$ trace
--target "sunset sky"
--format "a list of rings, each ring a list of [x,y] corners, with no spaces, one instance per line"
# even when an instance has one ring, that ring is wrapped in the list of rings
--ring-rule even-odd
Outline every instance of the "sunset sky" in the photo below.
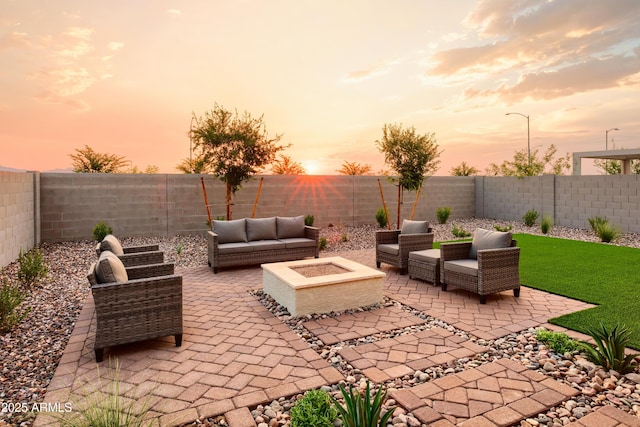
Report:
[[[154,164],[163,173],[177,173],[175,166],[190,155],[188,133],[192,114],[202,115],[216,104],[263,117],[270,135],[283,134],[282,142],[292,145],[285,153],[304,165],[310,173],[335,174],[345,160],[371,164],[375,172],[384,168],[384,158],[375,145],[385,123],[400,123],[421,133],[434,133],[442,153],[439,175],[449,175],[450,169],[463,161],[483,171],[491,162],[500,163],[527,146],[527,119],[507,112],[529,115],[533,150],[556,144],[559,153],[604,150],[606,129],[620,128],[609,133],[609,148],[640,148],[640,1],[636,0],[392,0],[307,1],[291,0],[131,0],[85,1],[0,0],[0,166],[41,171],[71,168],[70,154],[88,144],[93,150],[124,156],[140,169]]]

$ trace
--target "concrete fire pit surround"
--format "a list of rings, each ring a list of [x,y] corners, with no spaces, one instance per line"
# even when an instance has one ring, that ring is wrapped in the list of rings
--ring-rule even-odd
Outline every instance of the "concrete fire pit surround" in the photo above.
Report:
[[[262,264],[264,292],[270,295],[280,304],[287,308],[290,314],[297,317],[305,316],[309,314],[318,314],[369,306],[383,301],[383,281],[385,273],[341,257],[326,257],[328,258],[308,259],[296,261]],[[342,273],[307,277],[297,272],[293,268],[318,266],[324,264],[331,264],[346,271]]]

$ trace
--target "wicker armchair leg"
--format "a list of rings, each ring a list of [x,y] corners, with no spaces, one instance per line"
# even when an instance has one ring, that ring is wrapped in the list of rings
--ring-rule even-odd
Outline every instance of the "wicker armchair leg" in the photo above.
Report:
[[[216,274],[218,273],[218,267],[213,267],[213,271],[215,275]]]
[[[513,293],[516,298],[520,296],[520,288],[515,288],[514,290],[513,288]]]
[[[98,349],[95,349],[95,355],[97,364],[98,363],[103,361],[104,355],[104,349],[102,348]]]
[[[447,289],[447,284],[443,282],[441,282],[441,285],[442,291],[446,291]]]
[[[380,269],[379,268],[381,267],[381,263],[380,261],[376,261],[376,268]]]
[[[401,268],[400,271],[400,275],[405,275],[407,272],[407,268]]]
[[[182,334],[177,334],[176,333],[175,338],[176,347],[180,347],[182,343]]]
[[[486,295],[480,295],[480,303],[482,304],[486,304]]]

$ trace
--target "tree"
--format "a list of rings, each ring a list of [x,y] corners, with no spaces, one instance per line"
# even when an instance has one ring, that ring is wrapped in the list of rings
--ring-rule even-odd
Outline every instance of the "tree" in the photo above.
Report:
[[[263,116],[254,119],[247,111],[242,115],[238,114],[237,109],[234,114],[216,103],[212,110],[205,113],[204,117],[193,116],[195,125],[190,131],[190,136],[196,148],[202,149],[204,160],[209,166],[213,174],[226,184],[227,220],[232,218],[231,202],[234,195],[241,188],[242,184],[261,171],[269,164],[273,162],[277,153],[287,147],[277,144],[282,135],[277,135],[273,138],[269,138],[263,120]]]
[[[286,155],[281,154],[280,159],[275,161],[274,165],[272,166],[272,170],[273,174],[282,175],[302,175],[306,174],[306,170],[299,162],[293,161],[291,157]]]
[[[95,152],[92,148],[87,145],[86,144],[84,149],[76,149],[76,154],[71,154],[73,171],[77,173],[117,173],[122,168],[126,166],[128,162],[124,157],[111,154]]]
[[[187,159],[183,159],[176,167],[177,170],[186,174],[207,174],[212,172],[210,165],[207,161],[202,151],[200,149],[198,153],[194,153],[196,157],[192,157]]]
[[[422,135],[417,135],[414,127],[403,129],[402,124],[385,124],[383,128],[383,136],[381,140],[376,140],[377,147],[385,156],[385,163],[398,174],[398,209],[397,226],[400,227],[400,213],[402,188],[411,191],[416,191],[421,188],[425,177],[432,175],[438,169],[440,153],[436,142],[434,133],[429,133]]]
[[[352,176],[366,175],[371,173],[372,167],[370,164],[361,164],[358,162],[350,162],[345,160],[341,166],[341,167],[337,172],[343,175],[354,175]]]
[[[531,158],[529,163],[529,154],[527,149],[523,149],[515,152],[513,161],[506,160],[500,165],[493,163],[486,169],[487,175],[496,176],[514,176],[520,178],[527,176],[539,176],[545,174],[563,175],[567,171],[571,170],[571,157],[569,153],[562,157],[554,159],[557,149],[552,143],[547,149],[542,157],[538,157],[538,149],[531,150]]]
[[[479,171],[478,169],[472,166],[468,165],[464,161],[459,165],[451,168],[450,174],[453,176],[470,176],[477,175]]]

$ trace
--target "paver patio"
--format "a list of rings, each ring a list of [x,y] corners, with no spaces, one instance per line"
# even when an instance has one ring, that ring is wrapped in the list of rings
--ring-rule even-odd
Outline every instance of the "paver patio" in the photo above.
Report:
[[[185,329],[182,347],[175,348],[171,337],[107,349],[105,356],[117,356],[120,366],[121,390],[133,396],[145,396],[156,426],[175,426],[201,418],[224,414],[231,427],[255,427],[248,408],[343,380],[343,374],[318,355],[305,341],[269,312],[249,291],[261,288],[262,274],[261,268],[224,269],[215,276],[207,266],[179,270],[183,276]],[[575,393],[573,389],[510,360],[501,360],[393,393],[399,404],[416,415],[421,421],[435,425],[503,425],[543,412]],[[517,299],[509,292],[488,298],[487,305],[480,305],[477,297],[461,291],[444,292],[428,283],[398,275],[396,270],[382,267],[386,272],[385,293],[388,297],[440,319],[481,338],[495,337],[543,324],[551,317],[586,308],[590,305],[526,288]],[[354,347],[344,347],[339,353],[374,382],[382,382],[431,366],[484,351],[483,347],[438,327]],[[97,376],[93,348],[95,324],[92,298],[88,297],[45,398],[46,402],[74,402],[86,391],[86,383],[95,381]],[[309,322],[304,326],[325,342],[337,342],[370,334],[425,323],[420,318],[395,306],[391,306],[366,312]],[[375,265],[373,250],[344,252],[338,255],[371,266]],[[626,417],[605,413],[598,415],[623,425],[636,425]],[[34,425],[47,425],[52,419],[40,415]]]

